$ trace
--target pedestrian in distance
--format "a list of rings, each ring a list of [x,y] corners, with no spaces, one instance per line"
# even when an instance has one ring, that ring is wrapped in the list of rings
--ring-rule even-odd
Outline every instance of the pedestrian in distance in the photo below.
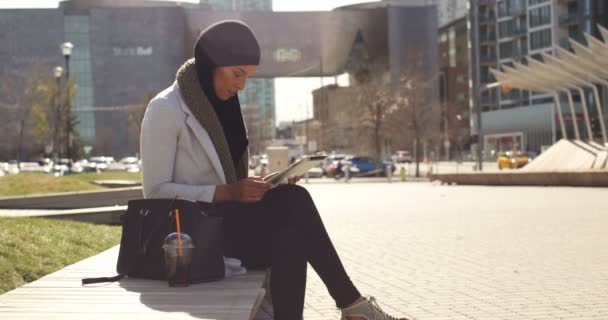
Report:
[[[175,82],[156,96],[148,106],[142,123],[141,144],[144,198],[172,198],[178,196],[186,199],[213,203],[224,219],[224,255],[240,259],[246,267],[253,269],[270,269],[270,296],[275,319],[286,320],[302,319],[305,293],[307,265],[310,264],[323,281],[342,314],[342,319],[357,320],[399,319],[384,313],[372,297],[362,296],[347,274],[326,230],[312,198],[305,188],[297,185],[299,177],[291,177],[285,185],[273,186],[262,178],[248,176],[248,140],[237,93],[245,88],[247,79],[254,74],[260,62],[260,47],[254,34],[248,26],[238,21],[222,21],[210,26],[199,35],[194,50],[194,58],[187,61],[177,71]]]

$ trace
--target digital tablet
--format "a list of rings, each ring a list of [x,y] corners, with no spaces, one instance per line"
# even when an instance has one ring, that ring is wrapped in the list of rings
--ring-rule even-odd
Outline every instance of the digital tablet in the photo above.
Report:
[[[286,182],[289,177],[298,177],[303,175],[311,169],[316,166],[320,164],[327,156],[307,156],[295,162],[286,169],[264,180],[274,185]]]

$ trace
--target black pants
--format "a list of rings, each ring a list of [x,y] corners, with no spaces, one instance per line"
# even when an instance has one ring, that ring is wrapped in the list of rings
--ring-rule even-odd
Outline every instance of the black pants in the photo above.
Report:
[[[269,190],[261,202],[251,204],[234,202],[217,204],[218,211],[224,216],[225,242],[225,256],[239,258],[246,267],[253,269],[271,267],[270,290],[274,308],[275,318],[283,320],[301,319],[303,311],[305,292],[307,263],[309,263],[321,278],[338,307],[344,307],[355,301],[360,295],[346,273],[326,230],[312,199],[305,188],[295,185],[283,185]]]

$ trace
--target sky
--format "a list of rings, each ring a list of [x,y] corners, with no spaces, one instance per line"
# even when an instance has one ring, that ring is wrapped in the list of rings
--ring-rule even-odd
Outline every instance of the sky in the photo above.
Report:
[[[319,77],[315,78],[275,78],[275,94],[276,116],[277,124],[283,121],[296,121],[312,117],[312,90],[320,87],[322,81],[323,85],[333,84],[337,79],[338,85],[348,85],[347,77],[344,75],[336,78],[332,77],[321,80]],[[273,11],[327,11],[341,6],[365,2],[372,2],[378,0],[273,0]],[[0,8],[56,8],[59,2],[58,0],[0,0]],[[182,0],[181,2],[189,2],[198,3],[198,0]]]

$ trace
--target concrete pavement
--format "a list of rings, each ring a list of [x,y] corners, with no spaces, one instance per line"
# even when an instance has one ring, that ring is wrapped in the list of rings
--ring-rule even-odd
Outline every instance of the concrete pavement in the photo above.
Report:
[[[354,282],[363,293],[376,296],[385,309],[397,314],[402,310],[421,319],[608,319],[608,214],[607,189],[522,187],[488,187],[444,186],[428,183],[355,183],[351,184],[305,184],[313,196],[345,266]],[[309,268],[305,315],[306,320],[339,319],[339,312],[314,271]]]

